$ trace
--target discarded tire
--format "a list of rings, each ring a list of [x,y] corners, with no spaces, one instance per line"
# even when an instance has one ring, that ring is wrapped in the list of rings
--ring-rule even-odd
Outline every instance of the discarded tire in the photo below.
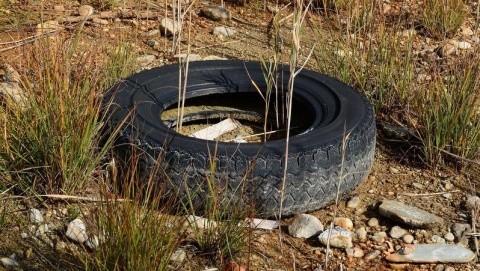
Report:
[[[307,112],[311,119],[307,127],[290,139],[286,180],[283,184],[285,139],[256,143],[217,142],[189,137],[177,133],[159,118],[163,111],[178,102],[178,64],[142,71],[114,85],[105,95],[104,105],[108,113],[110,130],[122,125],[117,141],[130,143],[117,145],[116,150],[121,157],[128,159],[132,144],[140,153],[140,166],[145,175],[158,172],[154,177],[158,185],[164,184],[170,192],[181,198],[187,188],[196,199],[203,199],[210,195],[206,179],[215,180],[216,191],[230,201],[237,200],[245,204],[254,203],[257,217],[269,217],[278,214],[284,187],[282,216],[317,210],[334,201],[338,183],[340,196],[354,189],[369,172],[374,159],[375,141],[375,121],[372,107],[362,94],[337,80],[315,72],[305,70],[299,73],[295,80],[293,116],[298,112]],[[202,96],[217,97],[212,95],[238,95],[258,93],[251,81],[255,82],[260,89],[265,88],[265,82],[260,63],[237,61],[204,61],[190,63],[186,100]],[[285,90],[288,84],[288,67],[280,70],[279,83]]]

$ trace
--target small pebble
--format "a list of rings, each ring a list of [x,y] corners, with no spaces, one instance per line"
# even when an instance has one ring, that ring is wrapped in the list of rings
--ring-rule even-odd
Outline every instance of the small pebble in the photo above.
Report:
[[[358,240],[358,241],[362,242],[366,241],[367,233],[366,229],[364,228],[366,227],[360,227],[360,228],[356,230],[356,237]]]
[[[401,173],[400,172],[397,168],[393,167],[389,167],[389,169],[390,173],[395,174]]]
[[[455,271],[455,268],[450,266],[449,266],[445,268],[444,271]]]
[[[374,218],[370,218],[367,223],[367,225],[371,227],[375,227],[379,225],[379,222],[377,218],[373,217]]]
[[[444,271],[445,267],[444,264],[436,264],[434,268],[434,271]]]
[[[398,226],[393,226],[389,233],[392,238],[398,239],[404,236],[407,232],[406,230]]]
[[[370,261],[368,260],[372,260],[379,256],[382,253],[378,250],[375,250],[369,253],[365,256],[365,260]]]
[[[359,196],[355,196],[351,198],[347,203],[347,207],[350,208],[357,208],[359,206],[360,202],[360,198]]]
[[[444,238],[446,241],[453,242],[455,238],[453,234],[454,233],[449,232],[445,234],[444,237]]]
[[[405,243],[410,244],[414,241],[414,237],[412,235],[408,234],[407,234],[402,237],[404,238],[402,238]]]
[[[351,219],[342,217],[338,217],[334,219],[334,225],[343,228],[350,230],[354,229],[353,228],[353,223]]]

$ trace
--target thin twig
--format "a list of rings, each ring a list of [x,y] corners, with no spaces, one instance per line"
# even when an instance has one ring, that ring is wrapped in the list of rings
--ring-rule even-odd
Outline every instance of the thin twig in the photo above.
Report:
[[[128,199],[104,199],[96,198],[84,197],[74,196],[55,194],[47,194],[45,195],[39,195],[27,197],[25,196],[13,196],[4,198],[0,198],[0,200],[21,199],[27,199],[39,197],[44,198],[60,199],[67,200],[87,201],[90,202],[121,202],[132,201]]]
[[[471,221],[472,225],[472,229],[473,233],[471,235],[473,238],[476,250],[477,257],[480,255],[479,250],[479,243],[477,238],[480,234],[478,233],[476,233],[476,215],[475,208],[471,210],[471,214],[472,218]]]
[[[438,192],[434,193],[424,193],[420,194],[410,193],[401,193],[401,195],[409,196],[414,197],[427,197],[431,196],[440,195],[451,193],[453,193],[462,192],[459,190],[455,190],[453,191]]]

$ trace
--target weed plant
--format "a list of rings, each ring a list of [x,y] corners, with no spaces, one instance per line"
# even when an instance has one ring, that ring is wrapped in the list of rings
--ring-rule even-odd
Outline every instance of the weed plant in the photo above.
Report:
[[[449,38],[456,34],[457,30],[460,28],[468,13],[468,9],[465,5],[463,0],[425,0],[423,6],[422,23],[430,35],[440,38]]]
[[[22,72],[20,86],[24,98],[21,104],[6,100],[5,106],[0,107],[0,117],[3,121],[2,134],[0,141],[0,165],[2,177],[8,183],[17,185],[17,190],[44,193],[77,193],[93,175],[109,147],[99,147],[100,131],[103,123],[100,115],[102,91],[107,88],[116,80],[132,72],[133,68],[129,57],[130,51],[121,44],[114,50],[100,47],[78,48],[78,36],[61,43],[59,37],[39,41],[25,49],[23,62],[18,65],[18,70]],[[95,56],[99,51],[104,57],[102,61],[96,61]]]

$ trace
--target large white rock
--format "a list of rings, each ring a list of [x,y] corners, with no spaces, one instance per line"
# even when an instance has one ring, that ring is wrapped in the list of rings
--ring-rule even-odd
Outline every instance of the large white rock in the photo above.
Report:
[[[324,229],[323,225],[317,217],[307,214],[302,214],[297,216],[288,227],[289,233],[292,236],[298,238],[309,238],[313,236],[317,235]]]
[[[77,242],[82,243],[89,239],[86,230],[86,226],[83,221],[77,218],[70,222],[67,228],[66,236],[72,240]]]

